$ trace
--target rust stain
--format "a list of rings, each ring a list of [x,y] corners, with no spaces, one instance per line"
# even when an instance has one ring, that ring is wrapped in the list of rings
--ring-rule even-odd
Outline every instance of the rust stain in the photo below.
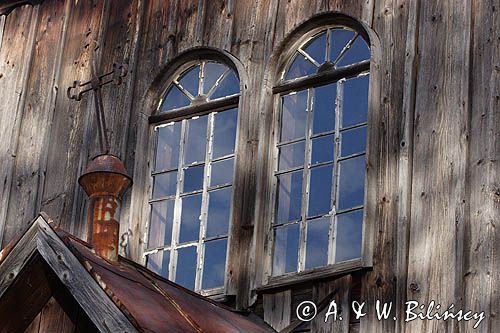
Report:
[[[84,189],[90,199],[90,210],[88,228],[89,228],[90,242],[93,246],[95,251],[98,255],[111,261],[116,262],[118,258],[119,230],[119,217],[120,198],[132,182],[131,178],[127,173],[121,160],[115,156],[107,154],[103,155],[99,155],[90,162],[85,171],[79,179],[79,183]]]

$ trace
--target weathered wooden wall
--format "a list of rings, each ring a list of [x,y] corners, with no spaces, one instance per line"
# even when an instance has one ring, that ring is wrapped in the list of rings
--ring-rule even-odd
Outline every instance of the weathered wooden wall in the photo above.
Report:
[[[96,131],[91,100],[73,101],[66,98],[66,90],[74,80],[89,79],[89,61],[96,40],[101,71],[109,70],[113,62],[128,63],[129,72],[124,84],[115,89],[105,88],[104,103],[113,153],[121,157],[135,181],[135,188],[127,193],[122,210],[122,228],[126,254],[138,261],[143,241],[141,203],[146,175],[136,148],[147,145],[149,93],[170,60],[185,50],[199,45],[227,50],[242,62],[248,78],[243,95],[245,124],[242,132],[249,146],[239,162],[242,173],[238,213],[242,220],[236,226],[239,243],[232,253],[240,259],[229,268],[234,271],[229,290],[238,292],[238,304],[245,305],[252,302],[262,311],[273,308],[263,316],[274,324],[279,317],[288,323],[295,319],[294,307],[299,300],[318,297],[337,285],[360,283],[360,298],[372,306],[377,299],[398,304],[398,320],[377,321],[373,310],[358,323],[336,327],[342,331],[379,332],[415,332],[472,331],[472,323],[445,321],[415,321],[404,324],[401,311],[404,300],[435,301],[486,313],[487,318],[478,331],[493,332],[500,326],[499,259],[500,176],[498,160],[500,156],[500,2],[496,0],[445,1],[401,0],[316,0],[190,0],[167,1],[159,0],[45,0],[39,3],[17,6],[10,12],[8,5],[0,5],[0,117],[0,244],[4,245],[42,209],[70,232],[85,238],[85,195],[77,183],[78,176],[96,151]],[[315,15],[335,11],[350,15],[370,27],[379,38],[372,68],[378,75],[371,108],[377,112],[371,118],[378,127],[378,136],[370,139],[373,151],[369,167],[376,169],[376,186],[367,190],[376,212],[370,223],[375,234],[372,271],[328,283],[315,283],[250,297],[250,289],[259,286],[263,268],[259,263],[265,249],[259,201],[268,190],[261,185],[266,175],[258,171],[256,162],[270,134],[259,130],[270,118],[272,107],[272,83],[265,80],[283,41],[295,28]],[[318,333],[329,330],[316,320],[312,325]]]

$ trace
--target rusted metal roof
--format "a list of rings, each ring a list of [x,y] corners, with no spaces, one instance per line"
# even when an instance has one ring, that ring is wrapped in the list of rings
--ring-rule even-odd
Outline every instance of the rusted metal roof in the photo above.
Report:
[[[98,256],[88,244],[57,227],[52,227],[84,267],[99,284],[133,324],[142,332],[154,332],[187,333],[191,332],[220,333],[245,332],[254,333],[275,332],[271,328],[261,326],[250,320],[240,313],[182,287],[150,271],[144,267],[122,257],[116,262],[108,261]]]

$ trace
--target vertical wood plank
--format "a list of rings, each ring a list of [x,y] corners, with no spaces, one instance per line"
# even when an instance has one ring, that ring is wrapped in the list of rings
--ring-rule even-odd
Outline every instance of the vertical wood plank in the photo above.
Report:
[[[113,64],[129,67],[128,72],[121,85],[110,84],[102,88],[102,96],[111,154],[122,157],[122,152],[126,150],[125,144],[128,136],[134,85],[135,85],[135,68],[137,60],[137,51],[138,47],[141,18],[139,5],[143,6],[141,1],[134,0],[124,1],[110,0],[104,11],[99,34],[100,43],[98,73],[107,73],[113,70]],[[79,158],[79,165],[84,169],[90,160],[95,156],[101,153],[97,139],[97,128],[94,110],[93,108],[86,120],[82,148]],[[86,208],[88,204],[87,196],[81,188],[77,187],[74,200],[73,219],[79,221],[86,221]],[[76,234],[85,235],[87,230],[85,224],[81,223]],[[93,103],[94,96],[90,95],[88,100]],[[131,165],[125,165],[131,170]],[[121,211],[121,217],[125,212]]]
[[[73,333],[75,329],[74,324],[54,297],[52,297],[47,303],[44,307],[41,312],[40,319],[39,333],[47,333],[51,332],[66,333]]]
[[[229,50],[231,46],[233,27],[233,19],[235,3],[235,0],[204,0],[205,2],[204,6],[205,10],[204,16],[205,16],[203,25],[204,27],[202,44],[225,50]]]
[[[21,122],[27,91],[28,76],[33,56],[34,38],[38,22],[38,6],[34,7],[27,5],[15,9],[6,17],[3,33],[2,48],[0,52],[0,99],[2,103],[0,111],[0,150],[0,240],[0,246],[9,241],[12,236],[10,229],[16,228],[7,223],[8,204],[11,192],[11,187],[13,183],[13,169],[16,157]]]
[[[55,90],[54,83],[56,76],[61,51],[59,46],[60,37],[64,22],[64,4],[57,1],[45,1],[39,12],[40,22],[36,34],[33,52],[33,59],[27,82],[25,106],[22,115],[13,179],[14,183],[10,190],[10,194],[7,218],[9,224],[6,230],[5,238],[9,239],[24,229],[24,223],[28,223],[36,216],[39,199],[38,194],[38,188],[41,179],[40,170],[40,161],[46,145],[46,134],[50,129],[52,110],[50,106]]]
[[[475,321],[461,323],[462,332],[495,332],[500,326],[500,317],[497,312],[500,307],[499,274],[500,257],[499,252],[500,234],[496,231],[500,214],[500,171],[499,167],[500,147],[500,74],[499,70],[500,40],[500,18],[494,1],[473,1],[473,38],[471,44],[472,55],[471,88],[472,99],[470,112],[471,116],[469,152],[470,152],[468,163],[470,172],[469,187],[470,209],[469,222],[466,228],[466,237],[464,277],[464,308],[479,312],[484,311],[486,318],[477,329],[473,329]]]
[[[272,294],[264,294],[263,297],[264,319],[267,323],[277,331],[279,331],[283,329],[289,325],[291,320],[291,290],[289,289],[284,291],[283,291]]]
[[[49,139],[50,144],[45,155],[46,159],[42,162],[41,172],[45,174],[41,204],[41,210],[46,212],[66,230],[80,237],[82,228],[86,221],[74,221],[70,218],[73,216],[75,194],[79,189],[77,181],[82,166],[79,164],[86,118],[91,116],[91,101],[88,95],[78,102],[67,99],[66,90],[76,80],[83,82],[89,80],[90,68],[90,58],[93,51],[94,43],[98,38],[101,17],[104,1],[71,1],[70,11],[59,78],[56,84],[58,91],[55,102],[52,128]]]
[[[417,73],[414,138],[412,201],[408,267],[408,299],[415,300],[422,304],[427,304],[432,300],[439,302],[443,308],[454,302],[456,308],[462,308],[462,268],[464,256],[463,239],[468,210],[466,190],[469,126],[469,98],[470,48],[471,2],[450,1],[448,2],[422,2],[420,8],[418,49],[422,50],[419,56],[419,68]],[[454,331],[459,329],[456,321],[426,321],[416,320],[406,324],[406,332],[443,331]]]
[[[31,324],[25,329],[24,333],[39,333],[40,321],[41,317],[41,313],[39,313],[33,320]]]
[[[130,120],[131,129],[128,134],[125,165],[133,166],[133,173],[134,185],[128,196],[130,196],[130,206],[126,208],[130,213],[128,221],[122,221],[123,227],[123,245],[127,247],[126,252],[134,261],[143,262],[142,251],[145,244],[144,232],[148,215],[145,203],[149,195],[149,187],[150,176],[144,171],[149,163],[149,141],[150,127],[148,121],[148,117],[153,111],[154,106],[148,104],[150,99],[154,99],[158,96],[147,96],[148,90],[152,88],[152,84],[167,60],[172,58],[177,52],[177,23],[176,18],[179,10],[177,1],[165,2],[157,0],[148,2],[144,9],[143,20],[142,37],[138,52],[138,61],[134,69],[138,78],[134,87],[132,106],[133,113]],[[156,87],[160,90],[163,87]]]
[[[325,309],[318,313],[315,318],[311,321],[311,332],[320,333],[327,333],[332,332],[349,333],[350,311],[351,306],[350,301],[352,279],[352,275],[346,275],[333,281],[315,283],[313,290],[313,299],[316,305],[317,305],[326,300],[328,304]],[[327,319],[326,315],[329,310],[335,311],[329,307],[332,301],[335,301],[337,308],[337,320],[334,320],[334,315],[330,315]],[[330,294],[335,291],[336,289],[338,291],[332,299],[324,299]]]
[[[396,322],[392,320],[377,320],[375,309],[376,300],[395,303],[398,278],[404,280],[404,276],[399,276],[396,259],[399,251],[401,255],[406,256],[406,247],[404,239],[399,239],[398,232],[405,232],[404,228],[398,230],[400,224],[398,220],[398,200],[408,200],[408,198],[399,198],[399,185],[407,186],[404,178],[397,178],[400,160],[399,155],[405,153],[398,150],[401,136],[407,135],[401,128],[405,122],[405,115],[403,109],[405,70],[405,50],[408,20],[408,1],[382,1],[375,1],[373,16],[373,28],[380,38],[379,49],[374,49],[371,67],[370,105],[367,174],[367,211],[365,224],[366,237],[374,237],[371,245],[373,270],[363,275],[361,291],[361,301],[366,301],[366,307],[371,310],[360,322],[360,332],[395,332]],[[404,262],[402,270],[407,270]]]
[[[404,304],[406,300],[407,287],[408,252],[409,230],[411,211],[412,168],[413,166],[413,135],[417,62],[418,25],[419,15],[419,7],[420,1],[416,0],[411,0],[407,2],[408,10],[408,21],[406,35],[406,45],[404,71],[403,100],[402,111],[399,126],[400,131],[398,158],[398,204],[397,229],[396,233],[397,241],[397,251],[396,268],[397,280],[396,285],[395,314],[397,318],[404,318]],[[396,332],[404,332],[404,328],[405,324],[403,320],[399,320],[396,327]]]
[[[5,26],[6,16],[4,15],[0,15],[0,52],[2,48],[3,37]]]

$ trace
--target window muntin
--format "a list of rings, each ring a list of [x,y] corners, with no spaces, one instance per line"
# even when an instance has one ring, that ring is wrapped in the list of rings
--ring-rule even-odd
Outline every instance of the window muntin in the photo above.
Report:
[[[272,275],[277,276],[326,266],[349,260],[361,258],[365,176],[365,159],[368,101],[368,72],[361,70],[340,79],[336,78],[320,84],[310,81],[319,73],[335,73],[338,68],[370,59],[370,51],[362,36],[349,28],[333,27],[322,31],[303,43],[293,55],[281,76],[283,84],[293,79],[299,83],[304,80],[304,85],[294,91],[284,90],[279,96],[280,109],[276,139],[275,188],[275,212],[272,224],[272,230],[274,237]]]
[[[337,68],[343,67],[370,59],[370,52],[368,46],[361,35],[357,32],[347,27],[333,27],[316,34],[298,48],[290,60],[283,73],[281,79],[286,81],[299,79],[308,76],[316,74],[322,67]]]
[[[172,91],[179,90],[186,98],[190,99],[190,105],[179,106],[188,109],[203,104],[208,105],[203,114],[156,125],[154,131],[155,149],[154,166],[152,172],[152,189],[150,203],[150,218],[147,247],[144,253],[147,259],[147,267],[155,272],[192,290],[206,292],[217,290],[224,286],[225,269],[229,227],[232,211],[232,190],[238,117],[238,109],[233,100],[226,106],[217,105],[217,111],[210,109],[211,99],[237,96],[239,92],[239,81],[232,78],[234,71],[221,63],[203,61],[189,67],[174,79],[167,90],[166,96],[160,104],[159,112],[172,112],[171,105],[180,105],[170,101]]]
[[[212,61],[203,61],[189,67],[174,79],[168,89],[163,100],[160,103],[159,112],[169,112],[201,103],[220,99],[237,95],[239,94],[239,80],[235,72],[230,68],[223,64]]]

